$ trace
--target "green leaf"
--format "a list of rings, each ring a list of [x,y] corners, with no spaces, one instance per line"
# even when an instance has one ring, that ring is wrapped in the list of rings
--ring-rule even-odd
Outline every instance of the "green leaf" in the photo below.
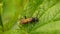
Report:
[[[4,30],[7,30],[5,31],[12,29],[14,24],[15,24],[17,19],[20,12],[21,11],[23,11],[21,9],[23,8],[18,4],[20,4],[20,0],[2,0],[4,1],[3,4],[3,18]],[[13,1],[14,1],[14,2],[13,3]]]
[[[0,0],[0,2],[1,4],[3,0]]]
[[[50,23],[51,21],[54,21],[57,20],[57,18],[59,19],[60,17],[59,16],[57,17],[58,14],[60,14],[60,1],[59,0],[45,0],[45,1],[44,0],[42,4],[39,4],[39,6],[37,6],[38,7],[37,10],[34,11],[34,14],[32,13],[33,11],[31,11],[32,14],[29,15],[29,14],[27,13],[28,16],[32,15],[33,14],[33,17],[36,16],[36,13],[37,11],[41,11],[39,12],[40,14],[38,16],[39,17],[39,20],[40,20],[39,23],[36,24],[28,24],[28,25],[24,25],[22,26],[23,29],[28,32],[30,32],[36,30],[37,28],[39,28],[43,26],[46,24]],[[28,12],[30,13],[28,9]],[[35,7],[35,6],[32,6]],[[29,6],[30,7],[30,6]],[[32,9],[32,8],[31,8]]]
[[[60,21],[56,21],[54,22],[55,21],[49,22],[47,23],[49,24],[45,24],[45,25],[40,27],[30,33],[34,33],[35,31],[35,33],[44,34],[59,34],[60,32]]]
[[[59,27],[60,26],[60,0],[4,0],[4,2],[3,2],[3,13],[2,16],[3,16],[2,18],[3,18],[3,25],[4,25],[4,30],[6,30],[6,32],[4,32],[5,34],[59,34],[60,33],[60,27]],[[23,17],[25,16],[27,16],[27,18],[32,18],[32,17],[36,17],[39,18],[39,22],[36,22],[37,23],[33,22],[33,23],[28,23],[23,25],[19,24],[19,27],[18,25],[17,22],[21,21],[21,20],[17,21],[20,18],[20,19],[23,18],[24,19]],[[18,30],[15,30],[15,29],[18,29]],[[20,17],[18,18],[18,17]],[[18,18],[18,19],[17,19]]]
[[[19,30],[10,30],[3,33],[6,34],[29,34],[27,33],[22,30],[23,31]]]

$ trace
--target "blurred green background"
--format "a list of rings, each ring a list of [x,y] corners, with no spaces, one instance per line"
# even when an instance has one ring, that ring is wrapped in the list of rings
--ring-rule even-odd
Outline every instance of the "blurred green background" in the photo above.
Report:
[[[0,34],[60,34],[60,0],[0,0]],[[27,18],[37,17],[36,16],[39,18],[39,22],[33,23],[35,22],[31,23],[33,24],[29,23],[22,25],[19,24],[19,20],[20,22],[22,18],[23,20],[25,15],[26,17],[27,15]],[[38,17],[37,15],[38,13]]]

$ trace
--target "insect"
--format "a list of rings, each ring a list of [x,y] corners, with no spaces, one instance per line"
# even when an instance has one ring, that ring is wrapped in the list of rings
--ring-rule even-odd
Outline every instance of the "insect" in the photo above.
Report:
[[[24,20],[23,18],[20,22],[20,24],[32,23],[33,22],[38,22],[38,18],[25,18]],[[25,15],[25,17],[26,17],[26,16]]]
[[[26,15],[24,20],[23,18],[20,22],[20,24],[32,23],[33,22],[38,22],[40,20],[36,17],[28,18],[26,18]]]

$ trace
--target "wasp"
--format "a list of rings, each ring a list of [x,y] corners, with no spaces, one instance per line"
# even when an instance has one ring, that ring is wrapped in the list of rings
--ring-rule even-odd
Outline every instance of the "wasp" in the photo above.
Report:
[[[20,22],[20,24],[32,23],[33,22],[38,22],[38,18],[34,17],[36,18],[26,18],[26,15],[24,20],[23,18]]]
[[[29,18],[25,18],[27,17],[25,16],[24,15],[25,19],[22,19],[20,22],[20,24],[32,23],[33,22],[38,22],[40,20],[37,18],[38,14],[36,17]],[[39,13],[39,12],[38,11],[38,13]]]

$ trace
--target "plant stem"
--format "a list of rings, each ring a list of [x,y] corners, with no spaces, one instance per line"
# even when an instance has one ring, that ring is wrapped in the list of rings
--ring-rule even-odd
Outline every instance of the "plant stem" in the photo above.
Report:
[[[2,4],[1,2],[0,9],[0,26],[2,26],[2,30],[4,33],[4,28],[2,20]]]

